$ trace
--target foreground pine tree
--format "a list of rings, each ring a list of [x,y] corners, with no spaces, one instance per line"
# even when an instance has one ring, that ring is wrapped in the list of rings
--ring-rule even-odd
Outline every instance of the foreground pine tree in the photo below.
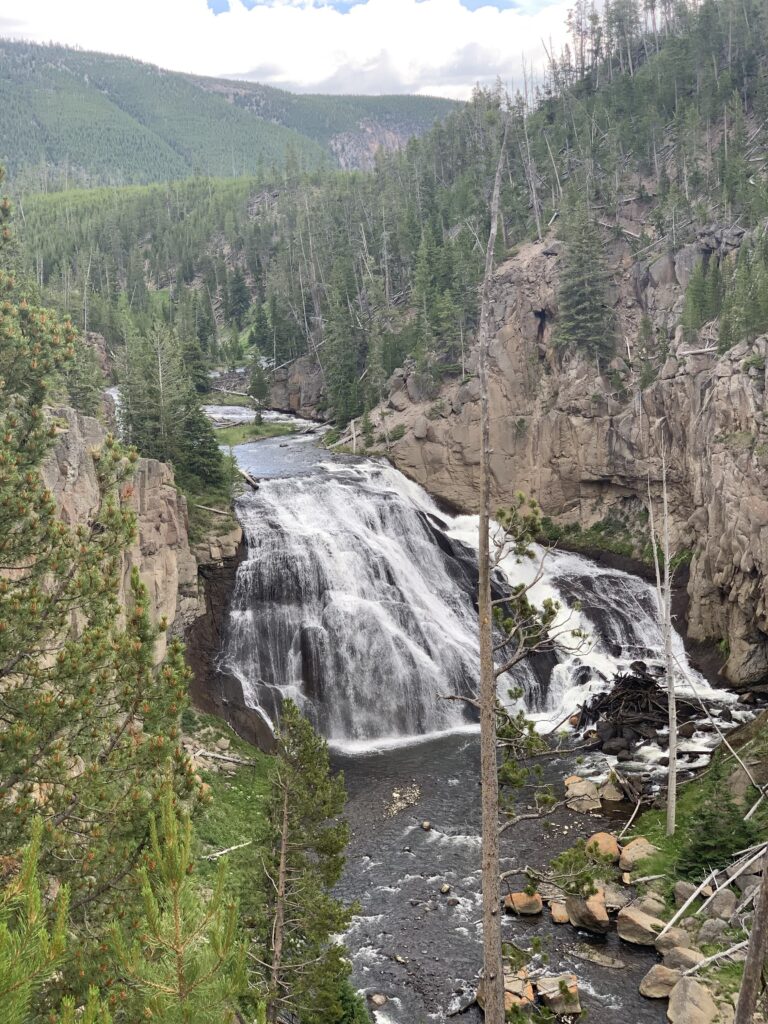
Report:
[[[264,903],[250,958],[256,966],[256,984],[267,993],[267,1020],[274,1024],[283,1010],[296,1013],[303,1024],[334,1024],[344,1020],[343,989],[349,970],[344,949],[331,939],[345,930],[351,918],[351,911],[334,898],[331,891],[341,875],[349,826],[338,818],[344,808],[345,792],[342,776],[331,774],[327,745],[291,701],[284,702],[267,806],[269,831],[263,855],[264,878],[263,883]]]
[[[119,605],[119,584],[125,573],[124,553],[134,531],[134,516],[126,501],[130,493],[129,475],[136,458],[109,438],[95,456],[102,501],[87,520],[71,527],[61,521],[54,498],[42,481],[41,466],[62,426],[46,407],[50,381],[66,369],[75,349],[72,325],[28,302],[8,266],[10,204],[0,203],[0,460],[0,689],[4,701],[0,737],[0,854],[14,856],[30,839],[36,815],[43,818],[40,866],[54,883],[66,884],[70,892],[70,927],[79,935],[36,1013],[41,1015],[68,993],[82,1006],[89,985],[109,975],[102,939],[112,918],[125,912],[137,897],[131,876],[147,843],[149,812],[156,806],[171,760],[178,794],[191,795],[196,787],[193,774],[178,741],[179,720],[186,698],[187,672],[179,644],[172,644],[164,664],[157,666],[156,649],[161,626],[151,623],[146,592],[134,570],[126,609]]]
[[[35,991],[43,986],[60,966],[66,945],[68,893],[65,888],[59,892],[54,911],[49,915],[44,908],[38,873],[43,822],[38,818],[33,826],[31,842],[25,850],[17,874],[0,890],[0,1019],[5,1024],[27,1024],[30,1005]]]
[[[245,987],[244,948],[238,934],[236,904],[224,894],[225,879],[222,861],[212,893],[203,899],[194,870],[193,835],[188,813],[177,813],[171,788],[165,788],[158,818],[151,818],[149,847],[139,874],[144,912],[127,927],[114,929],[113,936],[118,978],[129,991],[120,1016],[127,1021],[150,1020],[159,1024],[230,1024],[234,1020],[238,997]]]

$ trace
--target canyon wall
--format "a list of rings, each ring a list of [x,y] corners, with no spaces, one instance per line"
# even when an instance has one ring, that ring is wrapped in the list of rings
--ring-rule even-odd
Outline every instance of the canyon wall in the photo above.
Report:
[[[688,632],[691,639],[721,641],[725,677],[735,685],[749,687],[768,682],[768,419],[766,415],[766,337],[719,355],[714,336],[688,343],[678,327],[685,288],[696,262],[737,248],[744,232],[703,231],[695,243],[647,263],[635,261],[626,244],[615,241],[608,260],[616,270],[610,300],[617,316],[620,353],[607,365],[558,350],[554,334],[561,245],[556,241],[524,245],[495,272],[490,384],[492,496],[496,507],[510,501],[518,490],[538,499],[545,513],[561,525],[576,524],[581,530],[611,520],[640,548],[648,542],[648,485],[657,516],[660,512],[663,449],[667,466],[673,546],[690,557]],[[413,365],[394,372],[385,403],[371,414],[380,450],[386,433],[391,437],[387,453],[397,467],[452,506],[476,512],[479,493],[479,381],[473,375],[477,352],[470,352],[464,379],[450,381],[426,393]],[[648,379],[641,380],[641,320],[666,351]]]

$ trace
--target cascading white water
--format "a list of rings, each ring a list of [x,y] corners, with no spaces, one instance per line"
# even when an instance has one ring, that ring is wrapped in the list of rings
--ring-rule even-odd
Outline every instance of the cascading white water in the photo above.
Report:
[[[467,703],[444,699],[473,693],[477,671],[476,563],[477,519],[444,515],[424,491],[386,463],[372,460],[317,461],[301,475],[269,480],[237,503],[247,542],[247,558],[239,569],[221,667],[241,679],[246,700],[274,721],[282,697],[292,697],[327,738],[341,747],[380,745],[470,726],[475,716]],[[577,555],[555,552],[547,556],[546,572],[532,594],[537,601],[549,595],[563,602],[562,618],[590,633],[590,643],[577,653],[563,648],[558,657],[531,662],[518,668],[516,682],[524,688],[526,706],[543,728],[556,725],[591,694],[605,688],[611,676],[637,658],[652,658],[660,646],[653,589],[641,579],[599,566]],[[713,696],[705,681],[688,668],[679,636],[675,648],[688,684]],[[530,578],[535,566],[508,561],[503,567],[510,579]],[[570,609],[579,600],[581,611]]]

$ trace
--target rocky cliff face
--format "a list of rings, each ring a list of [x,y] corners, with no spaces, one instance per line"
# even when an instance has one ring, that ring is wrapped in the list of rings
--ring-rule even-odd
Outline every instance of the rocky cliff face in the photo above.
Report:
[[[377,152],[397,152],[404,148],[410,139],[422,134],[423,129],[415,126],[411,127],[404,126],[388,127],[372,119],[362,119],[354,130],[338,133],[331,138],[330,147],[343,170],[359,169],[369,171],[374,169]]]
[[[601,370],[581,356],[565,358],[553,346],[552,327],[557,311],[559,242],[527,245],[496,271],[493,299],[494,330],[490,387],[493,503],[500,507],[520,490],[538,499],[545,513],[560,523],[588,527],[612,517],[647,540],[648,482],[656,512],[660,511],[663,448],[666,456],[674,546],[691,552],[688,634],[696,640],[723,640],[725,677],[742,687],[768,682],[768,419],[766,415],[767,337],[720,355],[708,340],[690,345],[674,327],[681,315],[683,290],[698,259],[739,246],[740,233],[707,231],[681,251],[646,264],[635,262],[624,244],[615,243],[610,263],[617,268],[613,301],[626,351]],[[472,376],[474,353],[465,380],[449,382],[437,394],[426,398],[409,368],[394,373],[386,405],[371,414],[375,426],[399,438],[388,451],[395,464],[436,496],[465,510],[476,511],[479,491],[479,382]],[[640,321],[644,313],[670,352],[653,382],[640,381]]]
[[[147,588],[154,621],[166,618],[171,629],[182,633],[201,612],[197,578],[197,561],[189,546],[186,500],[175,488],[172,470],[167,465],[151,459],[140,459],[137,464],[128,501],[137,514],[137,537],[125,556],[121,584],[121,598],[127,599],[132,567],[137,567]],[[47,485],[55,496],[65,521],[72,524],[89,520],[98,507],[100,500],[99,486],[93,455],[103,444],[106,434],[104,427],[95,419],[79,415],[70,409],[57,409],[54,414],[64,428],[59,434],[55,446],[44,467],[43,474]],[[164,646],[159,644],[158,658],[164,653]]]
[[[312,355],[305,355],[285,366],[278,368],[273,375],[269,401],[270,408],[311,419],[319,418],[324,405],[325,383],[322,368]]]
[[[128,500],[138,516],[136,541],[125,554],[121,582],[121,601],[128,601],[131,569],[137,567],[148,591],[153,621],[168,620],[168,634],[184,635],[187,643],[187,658],[194,675],[190,691],[195,705],[225,719],[242,737],[267,748],[272,736],[264,729],[262,719],[245,705],[239,682],[219,672],[216,664],[236,569],[242,554],[242,529],[237,526],[225,533],[213,535],[191,547],[189,539],[186,498],[177,491],[171,467],[152,459],[138,459]],[[52,412],[60,426],[57,440],[43,470],[44,481],[55,496],[65,522],[72,524],[89,521],[101,501],[93,453],[103,445],[107,433],[100,422],[63,407]],[[161,638],[157,652],[158,660],[164,655],[166,638]]]

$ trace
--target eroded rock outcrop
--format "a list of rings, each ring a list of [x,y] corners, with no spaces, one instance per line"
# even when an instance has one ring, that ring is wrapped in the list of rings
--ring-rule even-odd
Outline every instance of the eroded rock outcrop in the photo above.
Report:
[[[674,546],[691,551],[688,634],[693,640],[727,640],[728,654],[723,673],[733,684],[748,686],[768,680],[768,420],[766,416],[766,364],[768,337],[718,355],[711,331],[700,343],[688,343],[679,329],[671,336],[682,311],[683,288],[697,262],[737,248],[742,235],[708,228],[693,245],[647,264],[636,263],[624,243],[613,243],[610,264],[617,268],[612,296],[623,353],[601,367],[581,354],[562,355],[554,343],[560,246],[551,242],[529,244],[497,269],[494,282],[490,385],[492,501],[501,507],[520,490],[538,499],[544,511],[561,525],[574,524],[586,529],[610,516],[635,523],[644,533],[649,477],[653,502],[659,511],[661,488],[661,436],[665,442]],[[396,466],[439,498],[467,511],[476,511],[479,492],[479,383],[473,375],[475,354],[469,354],[466,379],[447,382],[436,396],[415,401],[407,370],[394,374],[387,403],[370,414],[375,427],[386,422],[388,433],[397,439],[388,452]],[[668,356],[653,381],[641,380],[640,336],[643,317],[656,334],[655,346],[668,345]]]
[[[137,537],[124,557],[121,584],[121,602],[127,602],[132,568],[137,567],[148,592],[152,617],[156,622],[166,618],[171,630],[182,633],[202,611],[198,590],[197,563],[189,545],[186,500],[176,489],[172,470],[169,466],[153,459],[138,459],[132,478],[123,489],[124,500],[135,509],[137,520]],[[53,412],[60,427],[56,442],[43,468],[44,481],[55,497],[64,520],[70,524],[83,523],[90,520],[98,508],[101,499],[94,455],[102,446],[106,437],[105,427],[95,419],[83,416],[66,407]],[[163,654],[162,642],[158,650],[158,658]]]
[[[286,413],[291,413],[310,419],[320,418],[324,405],[325,383],[323,370],[313,355],[306,355],[276,370],[273,376],[269,400],[270,407]]]

